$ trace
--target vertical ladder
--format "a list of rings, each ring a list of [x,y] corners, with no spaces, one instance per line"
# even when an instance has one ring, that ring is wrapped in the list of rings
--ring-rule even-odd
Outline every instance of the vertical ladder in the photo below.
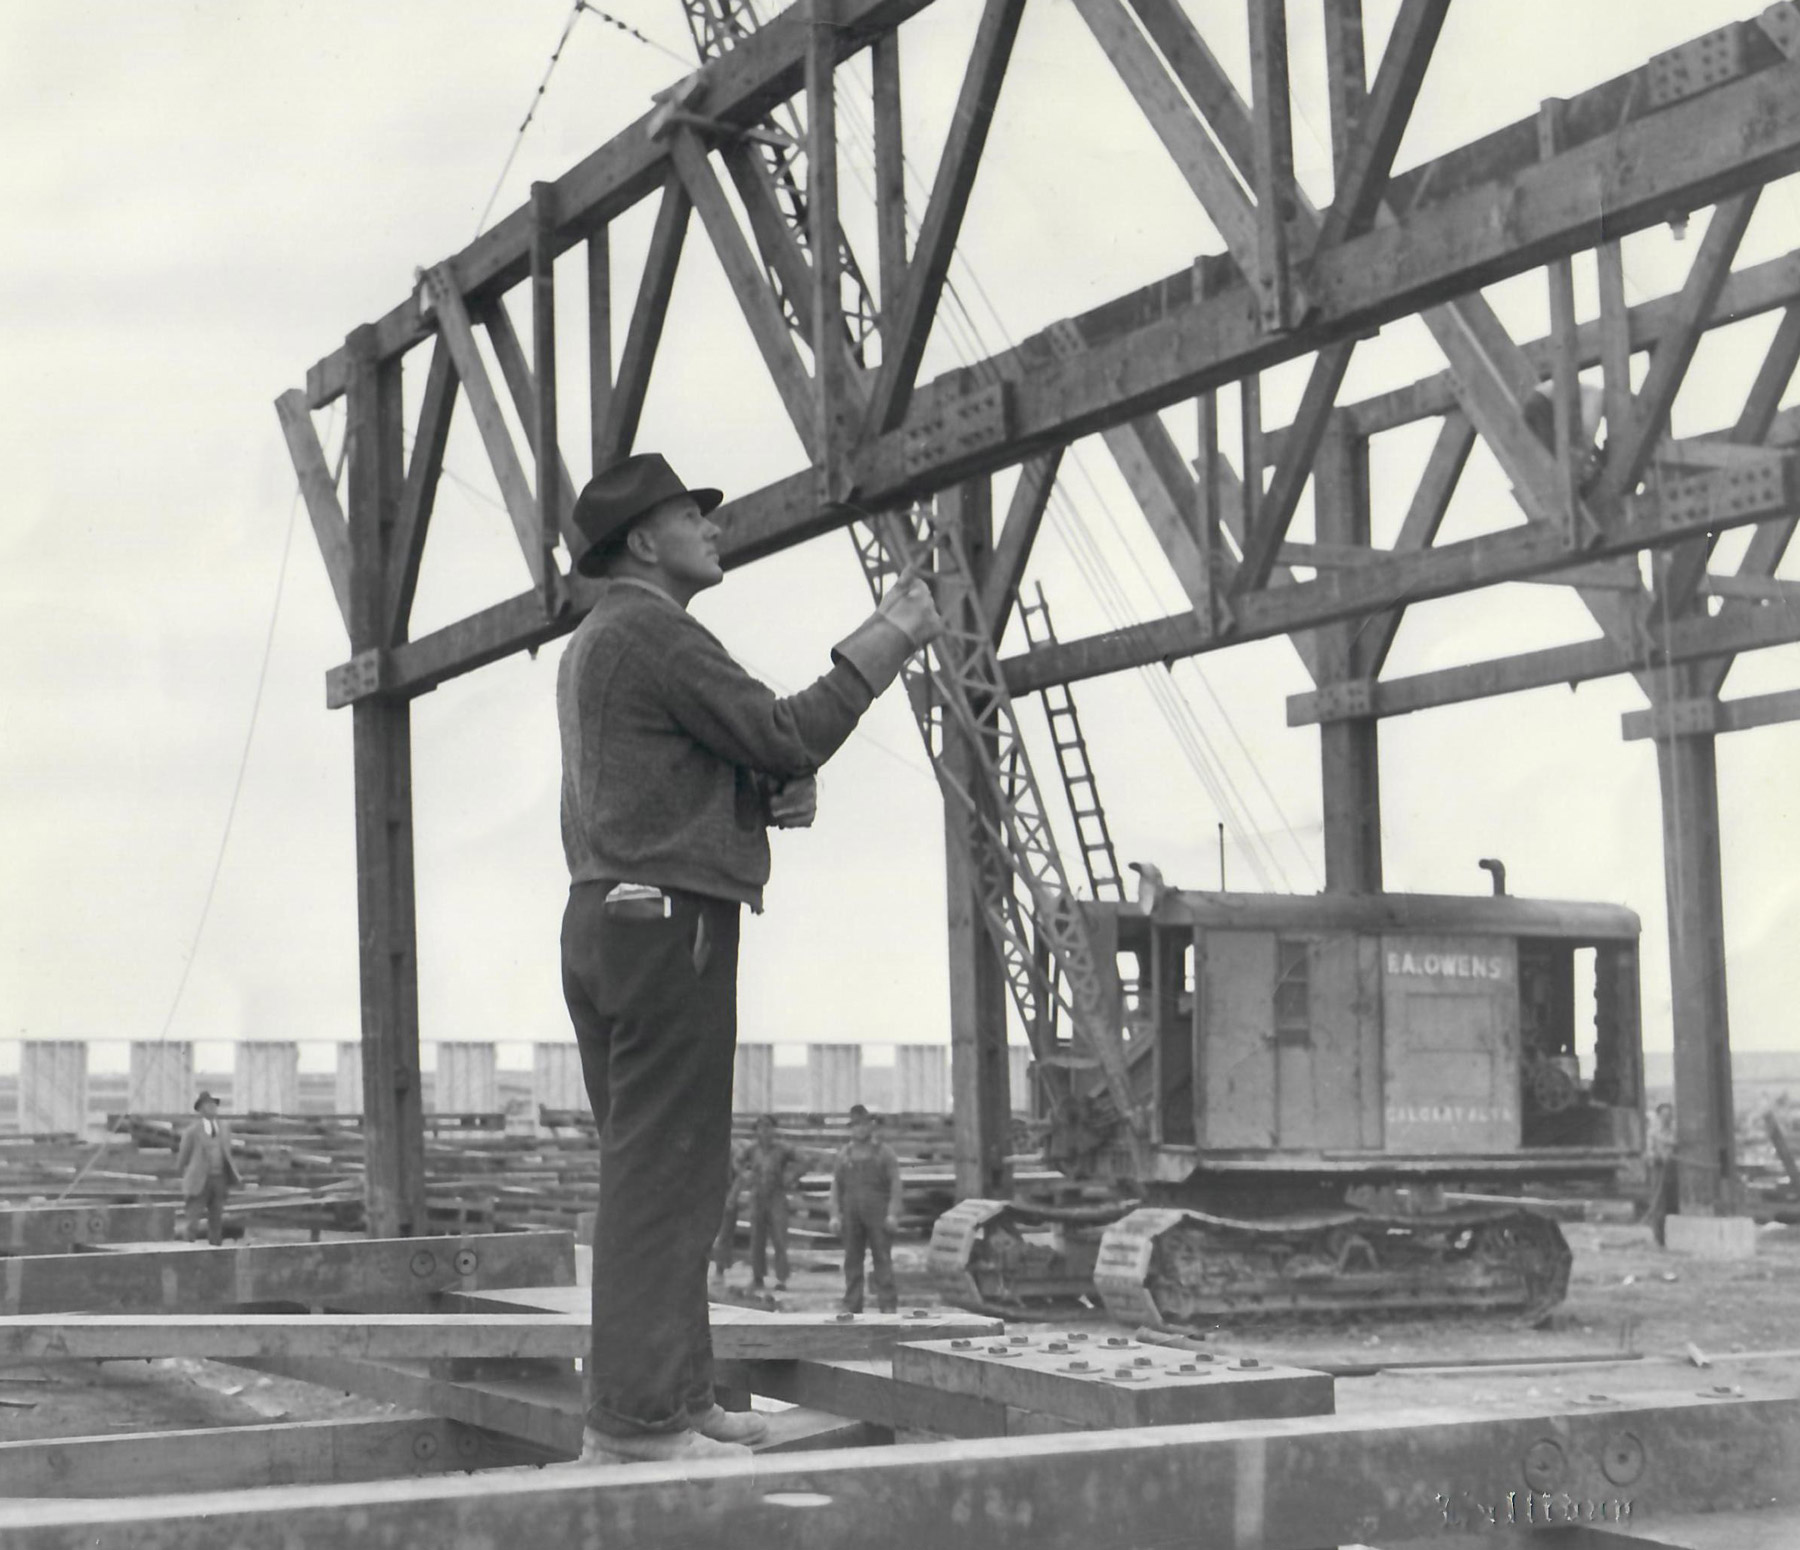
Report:
[[[1126,893],[1071,688],[1066,684],[1053,684],[1040,691],[1085,871],[1094,899],[1123,900]],[[1056,642],[1048,605],[1039,583],[1034,604],[1020,599],[1019,614],[1028,645],[1034,648]]]

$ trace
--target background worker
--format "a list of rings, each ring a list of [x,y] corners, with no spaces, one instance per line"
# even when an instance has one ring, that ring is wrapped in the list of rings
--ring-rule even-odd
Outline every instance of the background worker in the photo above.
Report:
[[[728,1184],[740,908],[760,910],[770,862],[766,829],[810,824],[817,796],[813,777],[908,658],[943,628],[923,581],[902,576],[867,620],[833,649],[831,669],[802,691],[782,699],[746,673],[687,609],[692,597],[724,579],[712,511],[723,498],[717,489],[687,489],[661,456],[641,453],[595,475],[573,507],[575,571],[604,580],[558,665],[557,704],[562,756],[561,832],[572,881],[561,936],[563,986],[599,1131],[600,1181],[594,1245],[592,1338],[583,1462],[665,1461],[741,1455],[767,1432],[760,1419],[715,1404],[706,1270]]]
[[[193,1104],[198,1117],[183,1133],[177,1153],[177,1169],[182,1182],[186,1208],[186,1236],[189,1241],[198,1241],[203,1214],[207,1225],[207,1241],[213,1246],[221,1246],[223,1233],[223,1210],[231,1187],[241,1181],[231,1157],[232,1141],[228,1123],[218,1118],[218,1102],[210,1092],[202,1090]]]
[[[766,1114],[756,1119],[755,1139],[742,1164],[745,1193],[751,1215],[751,1292],[763,1292],[769,1251],[772,1247],[777,1290],[786,1290],[790,1267],[787,1237],[789,1209],[788,1192],[796,1187],[805,1168],[805,1155],[777,1135],[774,1118]]]
[[[744,1169],[749,1153],[749,1146],[734,1145],[731,1152],[729,1179],[719,1231],[714,1241],[712,1259],[713,1279],[721,1284],[735,1259],[735,1242],[739,1216],[747,1185]]]
[[[844,1249],[845,1294],[841,1306],[850,1313],[863,1311],[864,1249],[868,1250],[879,1312],[897,1312],[897,1294],[893,1275],[891,1252],[893,1237],[898,1231],[902,1196],[900,1165],[894,1150],[875,1138],[876,1120],[862,1104],[855,1104],[849,1112],[851,1139],[839,1152],[833,1165],[830,1228],[842,1238]]]
[[[1647,1142],[1650,1161],[1648,1202],[1645,1219],[1650,1226],[1655,1244],[1665,1245],[1666,1217],[1678,1210],[1679,1203],[1674,1106],[1665,1102],[1657,1105]]]

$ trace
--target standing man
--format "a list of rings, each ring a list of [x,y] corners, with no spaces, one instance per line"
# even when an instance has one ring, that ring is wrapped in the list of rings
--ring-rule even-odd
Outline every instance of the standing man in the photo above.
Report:
[[[1673,1104],[1665,1102],[1657,1105],[1647,1143],[1650,1159],[1649,1190],[1646,1215],[1655,1243],[1664,1247],[1667,1215],[1678,1210],[1679,1202],[1675,1120]]]
[[[222,1245],[223,1211],[230,1187],[241,1181],[231,1157],[231,1137],[228,1125],[218,1118],[218,1101],[205,1089],[196,1098],[194,1108],[199,1116],[183,1133],[176,1158],[185,1197],[187,1240],[197,1241],[203,1213],[207,1223],[207,1240],[212,1247]]]
[[[841,1307],[852,1313],[863,1311],[864,1251],[866,1245],[871,1260],[878,1310],[891,1313],[897,1311],[897,1295],[892,1271],[891,1244],[898,1230],[902,1195],[900,1166],[896,1154],[884,1143],[874,1139],[875,1119],[860,1102],[849,1111],[852,1140],[839,1152],[833,1168],[830,1228],[841,1236],[845,1254],[845,1294]]]
[[[557,700],[562,757],[562,836],[572,881],[561,937],[563,985],[599,1130],[600,1186],[594,1245],[592,1344],[583,1461],[614,1462],[740,1456],[767,1432],[763,1421],[715,1404],[706,1284],[707,1261],[728,1183],[739,917],[743,905],[759,911],[770,865],[766,828],[809,825],[817,802],[814,775],[909,656],[943,628],[924,583],[904,577],[863,624],[832,650],[833,666],[810,687],[783,699],[749,676],[686,610],[692,597],[724,579],[710,513],[723,499],[718,489],[687,489],[661,456],[642,453],[595,475],[574,505],[577,572],[605,578],[590,612],[572,636],[558,669]]]
[[[789,1203],[788,1194],[798,1183],[805,1166],[803,1154],[777,1136],[773,1116],[764,1113],[755,1122],[755,1140],[743,1163],[743,1175],[751,1213],[751,1293],[764,1291],[768,1252],[772,1247],[777,1290],[786,1290],[790,1267],[787,1237]]]

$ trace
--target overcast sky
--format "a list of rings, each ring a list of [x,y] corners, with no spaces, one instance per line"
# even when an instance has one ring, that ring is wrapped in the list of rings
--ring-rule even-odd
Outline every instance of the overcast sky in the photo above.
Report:
[[[8,481],[0,548],[0,1037],[346,1040],[359,1028],[349,714],[324,709],[323,673],[349,654],[271,404],[352,329],[402,300],[414,273],[470,241],[570,9],[564,0],[208,3],[11,0],[0,12],[0,318],[6,365],[0,439]],[[1629,679],[1520,695],[1386,722],[1382,730],[1386,879],[1391,889],[1485,893],[1478,857],[1504,857],[1515,893],[1623,902],[1644,917],[1646,1042],[1670,1040],[1659,809],[1651,745],[1621,742],[1619,718],[1643,699]],[[1034,0],[1025,20],[952,278],[960,314],[934,335],[926,376],[1175,269],[1219,241],[1069,4]],[[567,1038],[555,944],[566,881],[558,839],[553,647],[491,667],[414,702],[420,1009],[427,1040]],[[890,693],[824,774],[818,825],[778,837],[767,912],[746,929],[741,1036],[794,1041],[943,1039],[946,1030],[941,805],[903,702]],[[1321,880],[1317,730],[1285,727],[1284,698],[1311,685],[1282,641],[1211,655],[1174,673],[1175,707],[1136,674],[1076,689],[1121,860],[1156,860],[1175,884],[1217,886],[1216,822],[1227,820],[1229,884],[1312,892]],[[1430,157],[1756,8],[1704,0],[1461,0],[1447,25],[1398,164]],[[803,459],[696,220],[640,437],[692,481],[744,492],[797,469]],[[1772,727],[1719,740],[1733,1039],[1741,1048],[1797,1045],[1795,730]],[[1033,566],[1065,638],[1178,609],[1182,597],[1097,441],[1078,448]],[[747,664],[786,690],[804,685],[869,606],[846,538],[835,536],[733,575],[695,610]],[[580,19],[495,204],[496,218],[638,116],[685,65],[588,13]],[[522,590],[527,578],[465,407],[459,409],[414,616],[423,631]],[[1397,675],[1595,635],[1572,592],[1515,585],[1411,610],[1387,671]],[[901,32],[914,212],[922,207],[979,9],[974,0],[942,0]],[[1776,321],[1769,316],[1708,340],[1674,414],[1682,434],[1730,424]],[[1292,5],[1298,170],[1316,199],[1330,194],[1317,7]],[[842,75],[846,225],[872,263],[865,65]],[[1408,320],[1358,350],[1346,401],[1442,367],[1423,329]],[[1428,427],[1376,443],[1376,539],[1391,540],[1430,442]],[[1631,301],[1677,289],[1704,226],[1699,213],[1684,243],[1660,228],[1626,244]],[[1449,522],[1451,539],[1520,520],[1492,461],[1478,449]],[[1739,264],[1800,246],[1800,205],[1791,180],[1764,194]],[[676,0],[615,0],[614,15],[691,61]],[[627,317],[652,212],[646,204],[615,230],[614,310]],[[1186,0],[1231,69],[1248,81],[1241,5]],[[1519,338],[1546,331],[1544,284],[1534,275],[1489,292]],[[585,386],[564,366],[562,437],[577,478],[586,477]],[[1800,682],[1791,648],[1742,660],[1731,694]],[[560,271],[565,364],[580,359],[579,255]],[[1267,421],[1290,416],[1304,367],[1270,374]],[[1371,68],[1395,4],[1368,0]],[[199,929],[242,761],[244,775],[209,912]],[[1583,316],[1594,310],[1591,259],[1576,268]],[[1169,428],[1190,447],[1192,412],[1169,411]],[[409,422],[427,357],[409,358]],[[318,418],[335,457],[342,409]]]

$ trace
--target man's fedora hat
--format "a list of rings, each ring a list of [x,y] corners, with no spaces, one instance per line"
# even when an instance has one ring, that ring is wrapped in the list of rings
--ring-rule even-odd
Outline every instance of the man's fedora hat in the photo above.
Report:
[[[210,1102],[215,1104],[219,1101],[208,1091],[202,1090],[196,1099],[193,1106],[196,1112],[205,1104]]]
[[[633,455],[595,475],[582,490],[573,508],[574,523],[587,543],[574,558],[574,569],[582,575],[595,576],[608,549],[638,520],[664,501],[683,496],[694,498],[704,515],[717,507],[724,497],[718,488],[687,488],[660,454],[646,453]]]

